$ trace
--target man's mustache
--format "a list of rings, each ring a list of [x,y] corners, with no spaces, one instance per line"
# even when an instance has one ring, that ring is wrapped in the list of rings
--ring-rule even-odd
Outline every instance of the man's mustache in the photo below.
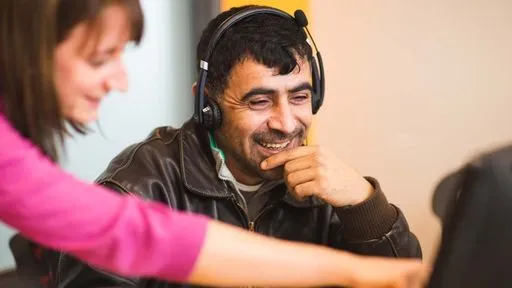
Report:
[[[281,131],[277,130],[270,130],[265,132],[261,132],[254,135],[253,138],[256,142],[270,143],[277,142],[285,142],[289,140],[291,140],[298,137],[302,139],[304,137],[305,133],[305,128],[303,127],[298,127],[291,133],[285,133]]]

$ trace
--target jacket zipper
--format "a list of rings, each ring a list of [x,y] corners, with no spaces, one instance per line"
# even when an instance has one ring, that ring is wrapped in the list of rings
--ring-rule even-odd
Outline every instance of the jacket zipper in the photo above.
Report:
[[[267,207],[266,207],[256,215],[254,219],[251,220],[248,214],[248,207],[244,197],[243,196],[237,188],[232,184],[231,184],[239,197],[242,201],[242,203],[241,203],[234,197],[233,199],[236,204],[242,211],[246,221],[247,221],[247,227],[249,231],[254,232],[255,230],[256,220],[267,211],[275,206],[275,204],[273,203]],[[225,181],[225,185],[227,185]]]
[[[234,190],[235,190],[237,194],[239,199],[241,199],[242,203],[238,201],[237,197],[233,197],[233,201],[235,202],[236,206],[240,208],[243,213],[242,213],[247,223],[247,228],[251,231],[253,231],[254,224],[250,220],[250,218],[248,214],[248,207],[247,203],[245,199],[238,189],[232,183],[225,181],[224,182],[225,186],[231,185]]]
[[[247,222],[247,227],[249,231],[254,232],[255,230],[256,225],[256,221],[264,214],[271,209],[275,207],[275,203],[273,203],[268,206],[264,208],[255,216],[253,220],[250,220],[247,211],[239,202],[234,196],[233,200],[238,208],[240,208],[242,216],[244,217]]]
[[[257,220],[264,214],[271,209],[274,208],[275,204],[273,203],[268,206],[264,208],[257,214],[253,220],[249,222],[249,230],[251,231],[255,231],[256,223]]]
[[[235,205],[238,209],[241,215],[244,219],[247,224],[248,225],[246,225],[249,230],[251,230],[251,222],[253,221],[250,221],[247,211],[243,205],[238,201],[236,197],[232,197],[232,201],[236,204]]]

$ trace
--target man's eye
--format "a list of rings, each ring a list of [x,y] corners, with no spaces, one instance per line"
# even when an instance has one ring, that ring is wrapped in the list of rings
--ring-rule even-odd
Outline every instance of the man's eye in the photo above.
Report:
[[[294,104],[300,104],[304,103],[308,101],[309,97],[308,95],[304,94],[305,95],[300,95],[294,96],[291,98],[291,102]]]
[[[257,110],[259,110],[267,108],[272,103],[268,100],[252,100],[254,101],[250,101],[249,104],[250,108]]]

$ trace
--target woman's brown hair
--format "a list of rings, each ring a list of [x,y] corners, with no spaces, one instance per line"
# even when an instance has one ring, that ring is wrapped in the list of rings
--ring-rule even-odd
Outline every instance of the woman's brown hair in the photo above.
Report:
[[[64,41],[73,28],[80,23],[85,22],[92,24],[97,20],[103,10],[110,5],[116,4],[124,7],[129,15],[131,23],[132,40],[138,44],[142,37],[144,20],[139,0],[0,0],[0,112],[4,113],[13,126],[25,137],[40,148],[45,154],[55,161],[58,161],[58,152],[66,134],[66,119],[62,116],[53,78],[53,66],[54,50],[59,43]],[[83,129],[79,123],[70,123],[77,131],[83,133]]]

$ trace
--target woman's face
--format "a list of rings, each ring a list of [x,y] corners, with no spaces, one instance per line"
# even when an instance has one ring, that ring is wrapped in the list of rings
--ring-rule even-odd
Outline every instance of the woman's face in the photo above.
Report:
[[[128,85],[126,71],[121,59],[124,48],[130,37],[130,26],[127,12],[120,5],[111,5],[103,10],[95,25],[84,23],[77,24],[70,32],[68,38],[57,45],[54,56],[54,74],[55,84],[63,115],[68,120],[81,124],[86,124],[97,119],[98,108],[102,99],[112,90],[125,91]]]

